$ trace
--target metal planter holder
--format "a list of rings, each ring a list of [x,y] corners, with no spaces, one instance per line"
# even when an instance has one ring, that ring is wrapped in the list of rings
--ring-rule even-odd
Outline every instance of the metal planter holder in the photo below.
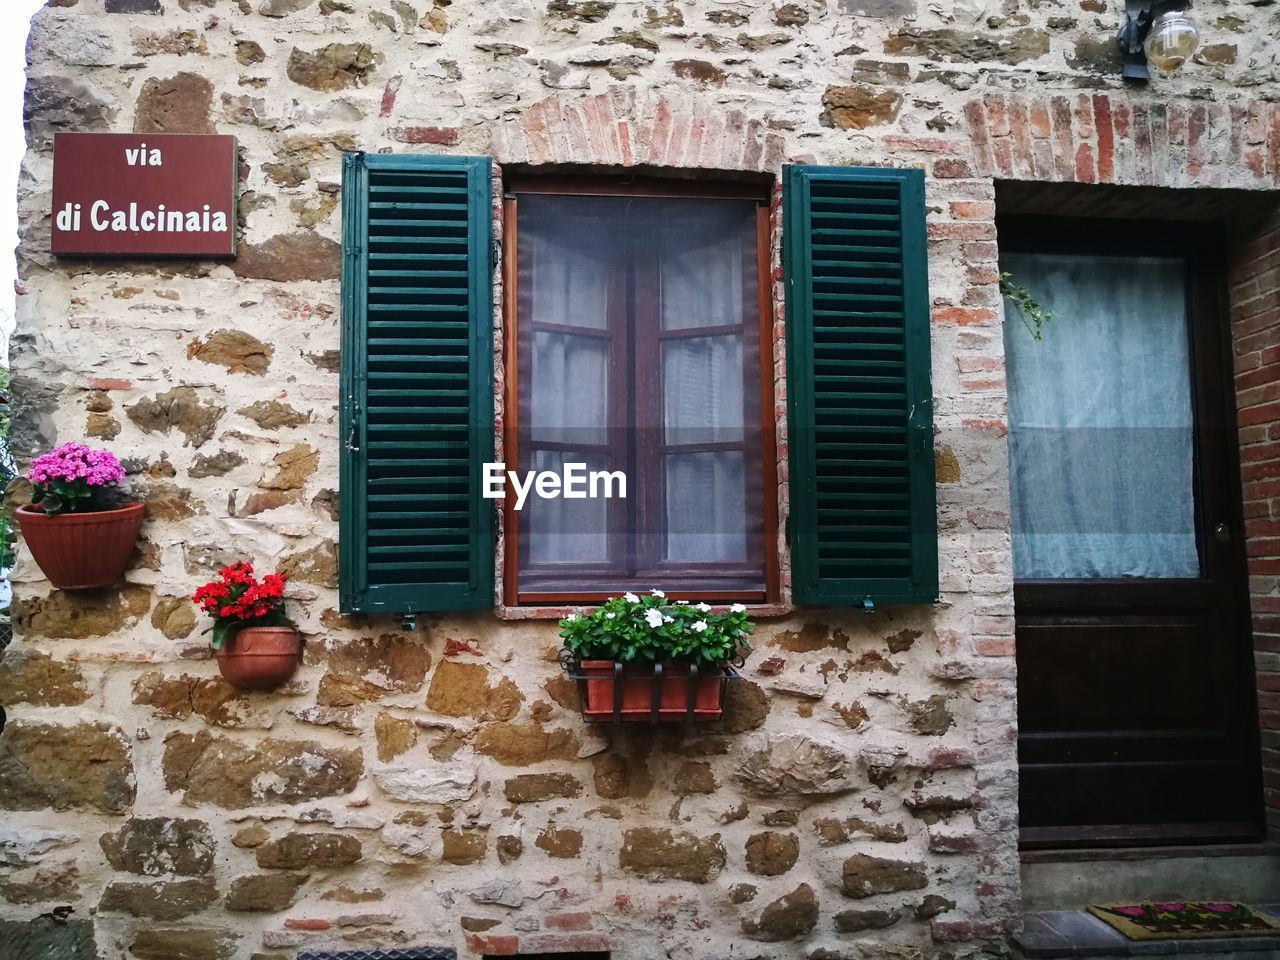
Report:
[[[740,676],[734,664],[727,663],[715,668],[703,669],[692,663],[687,665],[687,672],[671,673],[660,663],[654,663],[652,674],[639,674],[622,662],[612,661],[612,676],[586,671],[581,662],[566,652],[561,655],[561,664],[567,676],[577,683],[582,716],[586,722],[617,725],[645,724],[650,726],[717,721],[722,718],[727,684]],[[612,711],[590,710],[589,683],[607,683],[611,686]],[[683,708],[664,707],[662,703],[664,689],[670,691],[673,679],[686,681],[686,702]],[[648,708],[624,708],[624,687],[645,684],[648,688]],[[697,693],[709,680],[718,683],[715,710],[699,707]]]

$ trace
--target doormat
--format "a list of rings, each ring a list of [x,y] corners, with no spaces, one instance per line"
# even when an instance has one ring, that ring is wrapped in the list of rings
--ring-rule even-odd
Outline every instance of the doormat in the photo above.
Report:
[[[1206,902],[1187,901],[1177,902],[1104,905],[1089,905],[1087,910],[1131,940],[1172,940],[1222,937],[1280,936],[1280,923],[1251,906],[1236,902]]]
[[[326,952],[304,951],[298,955],[298,960],[456,960],[457,956],[455,949],[444,947],[429,947],[425,948],[358,949],[335,952]]]

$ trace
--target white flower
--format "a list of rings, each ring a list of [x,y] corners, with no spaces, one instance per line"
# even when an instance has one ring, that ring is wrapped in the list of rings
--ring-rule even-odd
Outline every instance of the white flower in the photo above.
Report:
[[[677,605],[688,605],[689,601],[685,600],[680,600],[676,601]]]
[[[695,632],[700,633],[705,631],[708,629],[708,625],[704,620],[700,620],[692,624],[692,628]]]
[[[571,613],[565,618],[567,622],[571,622],[575,621],[579,619],[579,614],[575,613]]]
[[[651,590],[651,595],[658,598],[665,598],[666,596],[664,592],[655,588]]]
[[[614,619],[616,616],[616,614],[612,612],[605,613],[606,619]]]
[[[656,609],[650,609],[645,611],[644,617],[646,621],[651,628],[656,628],[662,625],[663,621],[663,615]]]
[[[663,618],[663,622],[668,624],[674,622],[673,618],[664,614]]]
[[[628,602],[633,603],[639,602],[639,598],[634,594],[629,592],[624,595],[623,599]]]
[[[729,608],[730,612],[737,613],[741,613],[746,612],[746,606],[741,603],[734,603]]]
[[[696,605],[696,609],[701,612],[704,613],[710,612],[712,608],[704,602],[701,602]]]

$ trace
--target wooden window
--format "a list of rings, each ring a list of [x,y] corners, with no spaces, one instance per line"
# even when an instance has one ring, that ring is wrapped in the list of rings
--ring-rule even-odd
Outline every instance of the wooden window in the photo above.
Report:
[[[762,602],[776,597],[776,522],[767,195],[751,187],[649,182],[573,182],[542,178],[512,183],[506,202],[506,457],[508,469],[562,472],[566,463],[582,463],[591,471],[621,471],[627,479],[627,497],[574,499],[529,497],[518,512],[513,494],[507,498],[505,596],[509,604],[588,602],[627,590],[662,588],[673,596]]]

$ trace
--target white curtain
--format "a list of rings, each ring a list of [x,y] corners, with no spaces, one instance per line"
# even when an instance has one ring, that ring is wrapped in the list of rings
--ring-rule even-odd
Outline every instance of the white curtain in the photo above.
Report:
[[[552,197],[530,197],[520,202],[534,213],[520,232],[521,269],[527,269],[532,292],[523,321],[528,323],[533,335],[526,339],[531,382],[523,386],[527,436],[534,443],[595,447],[609,443],[610,337],[601,335],[608,332],[611,265],[617,253],[617,232],[600,211],[581,201]],[[608,527],[609,501],[602,498],[568,499],[563,497],[543,499],[531,491],[522,512],[529,560],[534,563],[599,563],[609,560]],[[534,449],[527,455],[528,470],[562,472],[566,462],[587,464],[588,471],[617,469],[602,456],[584,450]],[[583,328],[583,333],[538,328],[541,326]]]
[[[744,247],[744,216],[752,212],[735,204],[699,204],[696,221],[677,203],[667,203],[658,220],[660,313],[662,329],[669,331],[731,326],[741,328],[745,320],[744,261],[755,244]],[[666,528],[664,559],[674,562],[744,562],[747,558],[747,527],[746,462],[741,450],[667,453],[663,466],[664,506]],[[666,444],[742,443],[745,437],[745,379],[743,334],[733,333],[664,339],[661,346],[663,432]]]
[[[1194,519],[1191,367],[1183,261],[1169,258],[1044,254],[1005,254],[1000,266],[1052,315],[1037,342],[1008,300],[1004,325],[1008,375],[1014,569],[1017,578],[1150,578],[1195,577],[1199,571]]]

